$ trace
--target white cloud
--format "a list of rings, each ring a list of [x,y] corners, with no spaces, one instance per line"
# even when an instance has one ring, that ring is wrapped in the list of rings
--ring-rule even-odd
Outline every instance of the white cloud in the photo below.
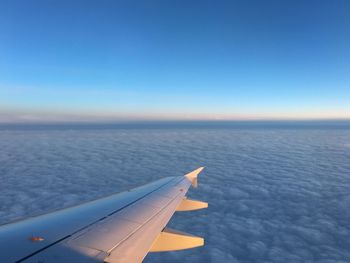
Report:
[[[348,194],[350,182],[348,177],[350,152],[341,146],[345,140],[350,140],[348,130],[332,130],[332,136],[324,130],[222,129],[105,129],[92,126],[83,128],[33,128],[28,130],[0,128],[0,176],[1,181],[0,204],[0,223],[76,204],[130,188],[170,175],[180,175],[204,164],[207,168],[200,178],[199,188],[190,190],[189,197],[209,201],[209,209],[200,211],[176,214],[170,223],[170,227],[205,237],[207,246],[193,250],[149,255],[144,262],[343,262],[350,262],[350,230],[348,223],[350,219]]]

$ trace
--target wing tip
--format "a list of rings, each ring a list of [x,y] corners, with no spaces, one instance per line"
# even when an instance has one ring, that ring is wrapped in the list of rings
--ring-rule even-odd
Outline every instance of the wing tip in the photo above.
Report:
[[[202,172],[201,171],[206,167],[200,167],[196,169],[186,174],[185,173],[185,177],[190,178],[188,179],[197,178],[198,174]]]
[[[197,180],[198,174],[202,172],[202,170],[206,167],[202,166],[204,167],[200,167],[196,169],[191,172],[186,174],[185,177],[191,182],[193,187],[197,187]]]

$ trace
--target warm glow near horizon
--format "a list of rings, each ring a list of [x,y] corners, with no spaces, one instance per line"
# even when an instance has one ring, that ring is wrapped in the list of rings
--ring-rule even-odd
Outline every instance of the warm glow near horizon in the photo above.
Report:
[[[10,123],[63,122],[98,122],[133,121],[252,121],[256,120],[260,121],[299,120],[350,120],[350,112],[337,112],[339,111],[332,112],[328,111],[326,112],[298,112],[288,113],[288,112],[276,114],[277,113],[241,113],[237,114],[203,113],[195,113],[185,112],[169,113],[145,112],[141,113],[135,112],[114,112],[110,113],[98,112],[67,112],[49,111],[45,112],[39,111],[10,111],[2,109],[0,113],[0,123]]]

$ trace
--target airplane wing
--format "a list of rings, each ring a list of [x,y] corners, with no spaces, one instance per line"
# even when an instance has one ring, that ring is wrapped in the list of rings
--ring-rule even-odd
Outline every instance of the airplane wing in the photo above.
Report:
[[[185,195],[191,185],[197,186],[197,175],[202,171],[203,166],[184,176],[178,177],[168,177],[132,190],[59,211],[0,226],[0,262],[9,262],[56,263],[61,262],[88,263],[106,262],[110,263],[141,262],[148,252],[172,251],[196,247],[204,244],[205,239],[165,228],[175,211],[189,211],[208,207],[207,203],[187,199]]]

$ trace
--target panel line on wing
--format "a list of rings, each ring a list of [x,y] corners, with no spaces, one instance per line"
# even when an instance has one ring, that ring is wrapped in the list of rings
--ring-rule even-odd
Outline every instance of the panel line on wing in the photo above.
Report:
[[[106,252],[110,253],[115,249],[121,244],[127,240],[132,236],[141,228],[153,219],[158,215],[162,213],[176,198],[182,194],[182,192],[178,192],[165,206],[150,218],[142,224],[131,233],[118,243]]]

